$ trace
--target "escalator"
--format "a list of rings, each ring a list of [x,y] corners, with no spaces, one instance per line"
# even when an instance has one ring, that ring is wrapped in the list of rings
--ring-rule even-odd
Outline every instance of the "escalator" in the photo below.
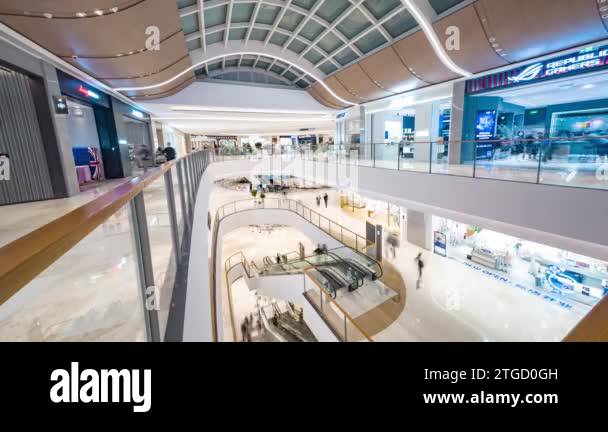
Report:
[[[366,278],[372,281],[376,281],[379,277],[378,273],[362,263],[357,260],[353,258],[346,258],[340,257],[333,253],[330,252],[327,254],[335,258],[344,261],[348,265],[352,267]]]
[[[318,272],[323,276],[327,283],[325,287],[329,290],[333,298],[335,299],[337,295],[337,290],[344,288],[346,286],[343,281],[342,281],[337,277],[330,271],[324,268],[317,268]]]

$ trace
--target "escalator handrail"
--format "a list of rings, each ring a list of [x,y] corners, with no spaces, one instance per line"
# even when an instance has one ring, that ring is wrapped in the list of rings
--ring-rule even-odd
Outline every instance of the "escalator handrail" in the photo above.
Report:
[[[347,246],[343,246],[343,247],[336,248],[329,251],[330,252],[335,253],[335,251],[346,248],[351,250],[365,259],[371,260],[372,262],[376,264],[379,269],[380,273],[377,276],[378,279],[382,278],[383,274],[383,270],[382,266],[379,261],[354,249]]]

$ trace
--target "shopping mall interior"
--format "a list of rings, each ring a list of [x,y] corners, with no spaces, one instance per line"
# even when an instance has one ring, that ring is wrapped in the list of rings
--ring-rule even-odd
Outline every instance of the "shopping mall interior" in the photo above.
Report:
[[[608,341],[608,4],[595,0],[527,0],[56,0],[1,0],[0,13],[0,341],[245,342],[514,342]]]

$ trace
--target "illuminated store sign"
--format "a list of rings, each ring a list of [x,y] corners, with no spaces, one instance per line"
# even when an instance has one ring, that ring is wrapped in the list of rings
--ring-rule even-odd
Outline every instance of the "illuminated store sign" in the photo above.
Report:
[[[78,91],[81,95],[98,100],[100,99],[100,96],[96,93],[88,89],[81,85],[78,87]]]
[[[595,48],[591,47],[573,54],[525,66],[515,69],[467,81],[466,89],[468,94],[473,94],[508,87],[558,78],[565,76],[574,75],[586,72],[592,70],[602,69],[608,66],[608,46],[604,46]]]

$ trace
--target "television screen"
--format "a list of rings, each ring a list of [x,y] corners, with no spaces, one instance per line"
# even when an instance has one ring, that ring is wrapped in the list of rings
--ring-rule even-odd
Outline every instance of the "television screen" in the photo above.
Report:
[[[475,136],[477,141],[485,140],[489,140],[493,139],[495,135],[496,125],[496,110],[483,110],[477,112],[476,119],[476,134]]]

